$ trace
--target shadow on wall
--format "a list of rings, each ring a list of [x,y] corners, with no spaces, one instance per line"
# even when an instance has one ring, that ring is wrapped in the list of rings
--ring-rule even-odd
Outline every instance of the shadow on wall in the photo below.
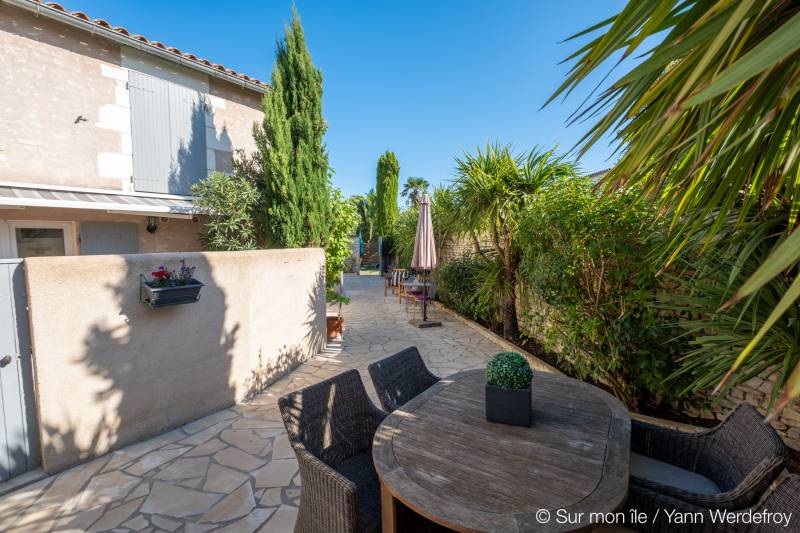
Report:
[[[192,98],[190,119],[186,128],[179,137],[168,179],[169,192],[175,194],[190,195],[192,185],[207,176],[209,169],[227,172],[232,172],[232,141],[225,126],[218,133],[214,126],[214,111],[199,92],[187,92],[185,96]],[[215,147],[207,147],[207,127],[210,123],[214,129],[213,134],[215,141]],[[211,148],[210,152],[215,155],[210,162],[207,148]],[[173,127],[181,128],[182,124],[173,124]]]
[[[271,287],[263,268],[267,263],[257,260],[240,261],[221,257],[240,253],[252,256],[266,252],[183,253],[188,263],[197,267],[195,277],[205,283],[198,303],[157,309],[152,309],[139,301],[138,275],[157,269],[160,261],[169,260],[168,269],[177,268],[178,254],[148,254],[127,256],[93,256],[94,260],[125,266],[124,275],[112,276],[116,281],[97,288],[94,317],[109,315],[79,327],[77,331],[88,331],[82,341],[81,356],[66,361],[72,376],[80,369],[80,375],[85,375],[85,389],[66,399],[71,405],[54,407],[50,398],[50,412],[41,418],[43,469],[50,473],[184,424],[234,404],[238,400],[251,398],[324,346],[324,265],[316,274],[305,304],[304,335],[280,347],[269,346],[269,339],[286,338],[286,317],[279,302],[265,302],[265,291],[251,291],[251,279],[263,279],[261,287]],[[283,277],[294,266],[283,264]],[[102,301],[108,294],[114,299],[110,304]],[[307,256],[300,256],[290,261],[309,260]],[[39,364],[48,364],[46,355]],[[69,290],[80,293],[80,286]],[[114,309],[106,314],[99,309]],[[82,385],[74,382],[77,392]],[[70,415],[59,417],[59,411]]]
[[[191,412],[196,419],[234,401],[234,388],[231,382],[231,362],[240,327],[239,323],[225,327],[225,318],[227,309],[225,293],[216,283],[207,260],[200,254],[192,254],[190,262],[197,267],[196,275],[204,284],[199,303],[152,309],[139,301],[138,275],[158,269],[158,262],[141,270],[133,266],[135,262],[125,261],[126,269],[121,284],[106,285],[115,300],[114,306],[120,319],[93,324],[84,342],[83,355],[70,363],[85,366],[92,375],[103,379],[105,387],[94,393],[92,410],[101,409],[101,422],[96,426],[90,443],[76,441],[75,431],[45,425],[40,429],[44,437],[42,452],[45,470],[53,471],[46,458],[64,458],[53,466],[56,470],[67,466],[76,459],[83,460],[134,441],[137,435],[151,435],[189,421],[181,418],[180,413]],[[81,421],[65,420],[67,426],[76,427]],[[174,261],[167,268],[177,268]]]
[[[245,381],[245,389],[244,400],[250,400],[306,360],[305,354],[316,351],[325,346],[326,340],[325,329],[320,330],[315,323],[319,319],[320,313],[325,316],[327,303],[325,297],[325,269],[321,268],[318,272],[312,290],[308,292],[306,314],[303,327],[308,333],[297,345],[291,346],[284,345],[279,351],[277,357],[272,360],[265,360],[261,349],[258,350],[256,367],[250,371],[250,375]]]

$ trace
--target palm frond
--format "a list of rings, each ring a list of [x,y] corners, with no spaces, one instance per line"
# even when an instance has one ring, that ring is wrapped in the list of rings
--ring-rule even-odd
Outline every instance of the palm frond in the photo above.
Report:
[[[752,276],[728,305],[762,290],[780,276],[794,277],[800,260],[800,246],[790,244],[799,238],[794,230],[800,208],[800,136],[798,129],[800,108],[800,4],[778,0],[730,2],[726,0],[665,0],[649,2],[630,2],[618,15],[591,29],[607,28],[571,55],[572,69],[550,100],[569,93],[600,67],[606,68],[616,53],[628,58],[647,43],[658,43],[644,53],[639,64],[601,91],[594,101],[578,109],[572,120],[595,120],[576,148],[581,155],[606,134],[614,133],[621,149],[621,158],[600,184],[606,192],[636,185],[672,218],[673,239],[663,258],[666,267],[680,260],[701,235],[700,249],[706,254],[737,230],[751,227],[747,222],[766,213],[783,218],[783,239],[772,240],[777,248],[750,272]],[[800,284],[788,284],[761,324],[731,363],[733,371],[746,360],[753,369],[768,337],[767,330],[789,320],[785,314],[795,309],[800,290]],[[800,391],[800,381],[790,383],[790,391]],[[729,268],[740,269],[742,262],[733,261]]]

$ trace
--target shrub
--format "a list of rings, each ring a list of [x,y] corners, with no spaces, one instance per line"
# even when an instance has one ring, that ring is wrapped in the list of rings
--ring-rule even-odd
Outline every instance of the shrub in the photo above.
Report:
[[[357,228],[358,222],[357,208],[354,201],[342,198],[341,191],[332,188],[329,193],[329,210],[331,214],[330,225],[325,245],[326,263],[326,285],[330,287],[339,281],[340,275],[344,271],[347,259],[351,254],[352,237]]]
[[[260,198],[257,188],[246,178],[235,175],[230,175],[220,172],[214,172],[208,177],[201,180],[192,187],[196,205],[208,216],[201,239],[204,247],[209,250],[228,251],[253,249],[257,247],[257,226],[254,212]]]
[[[514,352],[503,352],[495,355],[489,361],[486,369],[487,383],[491,385],[505,389],[523,389],[529,386],[533,376],[533,373],[527,360],[521,354]]]
[[[413,257],[413,251],[416,235],[416,228],[419,214],[419,210],[417,206],[412,206],[400,212],[399,216],[392,235],[393,248],[398,258],[398,266],[405,268],[410,268],[411,261]]]
[[[550,351],[557,351],[560,363],[567,365],[580,378],[604,383],[632,409],[643,403],[657,404],[671,396],[675,387],[665,384],[684,342],[675,339],[677,332],[671,326],[673,319],[660,313],[654,302],[661,286],[655,275],[660,264],[652,252],[664,246],[665,238],[653,213],[634,190],[598,197],[588,179],[566,179],[553,182],[531,200],[521,225],[521,263],[522,279],[527,303],[542,304],[537,311],[534,304],[526,306],[526,316],[537,339]]]
[[[499,314],[499,306],[495,300],[479,298],[482,293],[478,290],[486,265],[485,261],[477,259],[471,255],[465,255],[458,259],[452,260],[439,266],[434,273],[434,280],[437,285],[437,299],[450,308],[462,315],[493,327],[498,324]]]

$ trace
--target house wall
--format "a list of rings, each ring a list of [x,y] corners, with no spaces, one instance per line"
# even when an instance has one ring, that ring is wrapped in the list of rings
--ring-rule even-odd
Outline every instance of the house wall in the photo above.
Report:
[[[0,2],[0,47],[3,63],[0,73],[0,180],[132,191],[131,177],[133,172],[128,71],[132,68],[173,81],[195,80],[198,87],[208,91],[207,138],[215,141],[207,144],[208,170],[229,170],[232,151],[238,148],[252,149],[251,125],[263,117],[260,107],[260,94],[217,79],[209,80],[207,75],[159,59],[90,33]]]
[[[325,345],[324,253],[320,248],[264,251],[35,258],[25,260],[43,467],[50,473],[224,408],[259,391]],[[195,277],[205,283],[197,303],[153,310],[139,301],[139,273],[147,273],[160,264],[175,264],[180,258],[197,267]]]
[[[20,210],[4,210],[0,207],[0,222],[25,220],[38,221],[62,221],[77,222],[74,228],[73,240],[76,246],[76,251],[80,254],[80,248],[78,240],[79,224],[83,222],[116,222],[133,223],[137,225],[139,253],[174,252],[182,252],[201,251],[203,247],[198,237],[203,230],[203,216],[196,221],[187,219],[156,217],[158,228],[155,233],[150,233],[146,230],[147,222],[147,217],[142,215],[133,215],[113,214],[103,211],[72,209],[44,208],[28,208]],[[3,257],[3,252],[0,248],[0,257]]]

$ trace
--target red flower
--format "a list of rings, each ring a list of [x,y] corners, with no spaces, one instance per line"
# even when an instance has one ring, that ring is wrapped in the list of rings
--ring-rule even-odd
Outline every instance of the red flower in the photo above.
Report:
[[[152,276],[157,279],[169,279],[171,276],[171,272],[170,272],[166,270],[157,270],[159,271],[155,271],[151,272]]]

